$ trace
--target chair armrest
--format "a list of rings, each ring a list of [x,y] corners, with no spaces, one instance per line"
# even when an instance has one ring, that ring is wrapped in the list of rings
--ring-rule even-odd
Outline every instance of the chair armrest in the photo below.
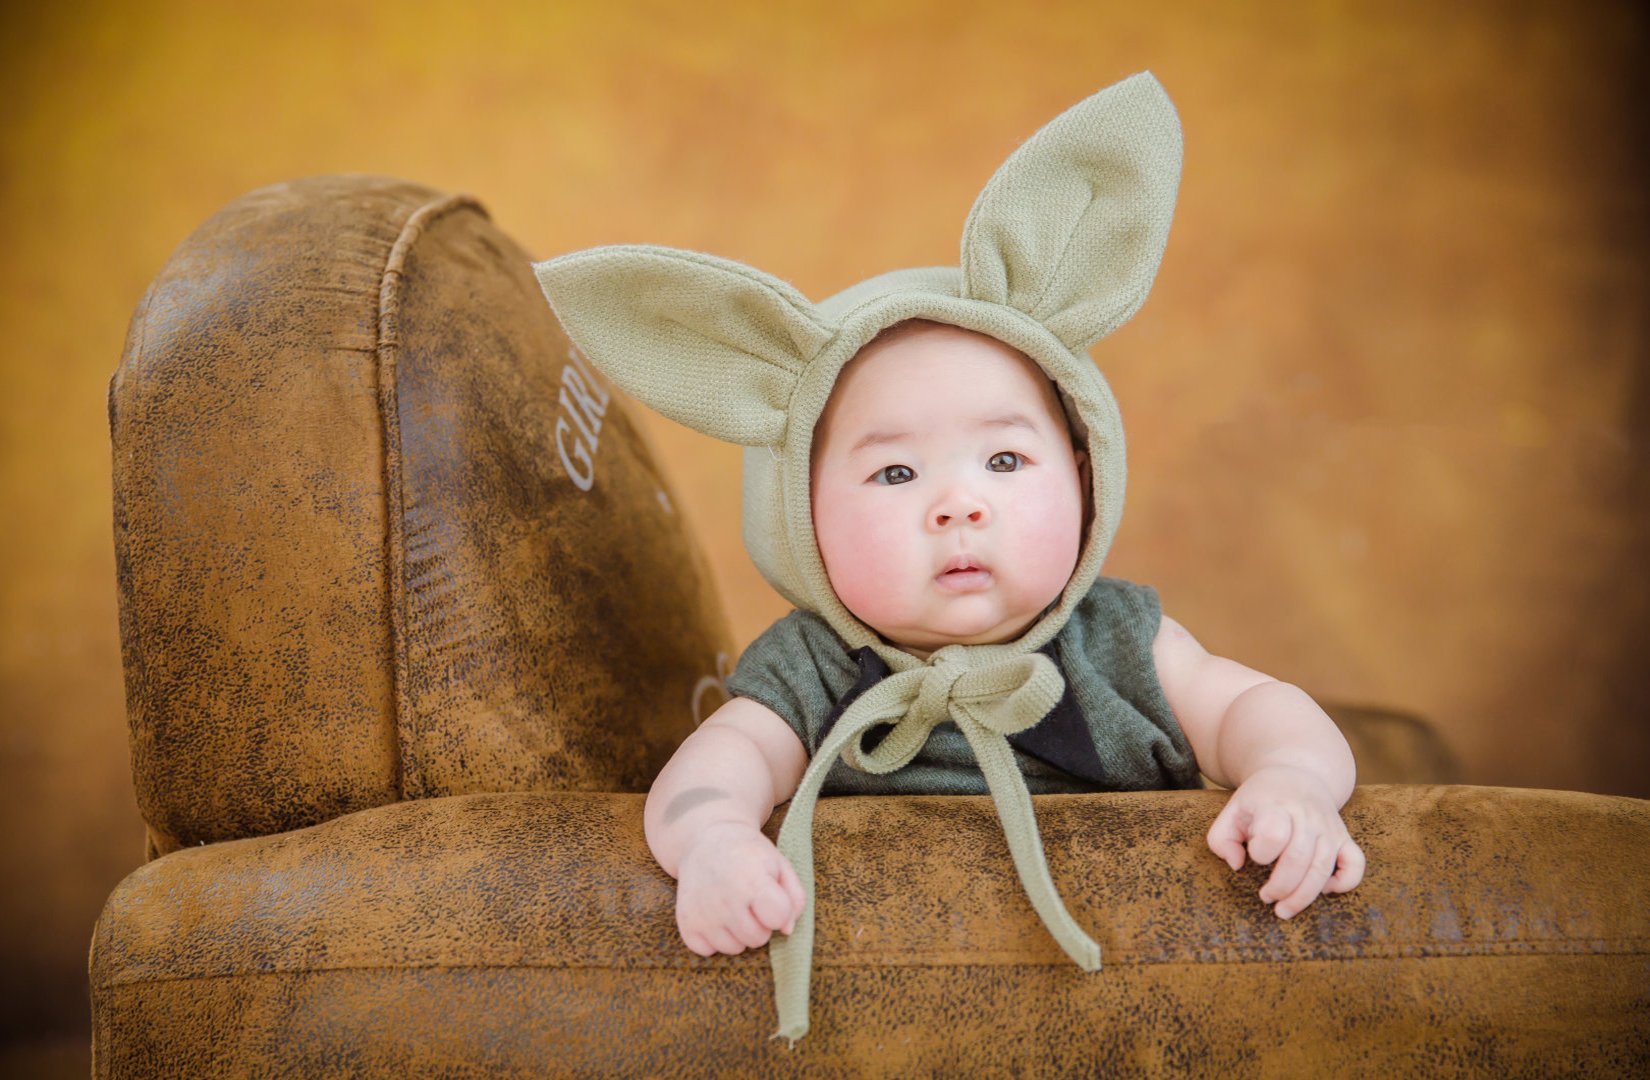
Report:
[[[1357,767],[1358,782],[1364,784],[1453,784],[1461,779],[1461,764],[1432,724],[1417,716],[1381,708],[1323,702],[1323,706],[1349,742]]]
[[[1085,975],[1060,954],[1020,893],[988,799],[971,797],[872,797],[823,799],[817,817],[818,920],[811,1033],[792,1050],[768,1038],[775,1026],[766,950],[701,959],[681,946],[673,924],[673,883],[648,857],[641,831],[642,796],[617,794],[472,795],[385,806],[291,833],[178,851],[133,872],[111,897],[96,930],[91,967],[97,1076],[398,1075],[477,1071],[495,1075],[731,1070],[759,1075],[857,1069],[912,1074],[1012,1071],[1036,1063],[1055,1075],[1195,1063],[1199,1072],[1542,1073],[1551,1067],[1612,1072],[1649,1056],[1650,802],[1580,793],[1463,787],[1360,787],[1345,813],[1370,862],[1364,885],[1281,922],[1255,898],[1263,871],[1231,872],[1202,845],[1222,798],[1209,790],[1038,797],[1035,802],[1054,880],[1077,918],[1103,945],[1104,969]]]

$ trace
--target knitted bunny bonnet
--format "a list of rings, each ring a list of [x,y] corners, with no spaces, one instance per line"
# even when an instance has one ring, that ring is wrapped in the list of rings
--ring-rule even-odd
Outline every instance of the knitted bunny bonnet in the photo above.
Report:
[[[839,756],[857,768],[884,773],[911,761],[935,724],[951,720],[967,735],[998,808],[1018,871],[1035,908],[1063,948],[1086,970],[1099,967],[1099,949],[1065,912],[1048,876],[1028,794],[1004,736],[1037,723],[1057,702],[1065,684],[1050,659],[1036,651],[1058,632],[1095,581],[1120,520],[1125,478],[1124,442],[1116,402],[1086,350],[1131,317],[1147,297],[1166,243],[1180,175],[1182,134],[1174,108],[1154,76],[1142,72],[1094,94],[1049,122],[1001,164],[978,197],[963,229],[960,266],[898,270],[869,279],[815,305],[784,281],[737,262],[701,253],[648,245],[600,246],[533,264],[540,285],[565,331],[598,370],[635,398],[692,429],[745,446],[743,541],[763,576],[789,601],[822,617],[851,649],[871,647],[893,673],[854,701],[816,753],[787,814],[779,843],[801,877],[809,900],[792,934],[772,940],[781,1034],[795,1039],[807,1031],[807,982],[813,919],[812,809],[825,773]],[[842,367],[880,331],[913,317],[953,325],[997,339],[1029,356],[1056,384],[1076,436],[1089,456],[1093,510],[1078,563],[1058,602],[1016,640],[1001,644],[944,646],[924,661],[883,640],[847,610],[830,586],[814,535],[810,503],[810,455],[817,423]],[[896,725],[873,750],[862,750],[858,737],[877,722]]]

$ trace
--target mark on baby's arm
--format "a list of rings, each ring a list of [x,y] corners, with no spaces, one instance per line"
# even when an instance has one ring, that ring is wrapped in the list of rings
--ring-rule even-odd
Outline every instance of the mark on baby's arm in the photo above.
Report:
[[[666,824],[672,823],[699,806],[723,799],[731,798],[730,793],[717,787],[702,786],[685,790],[673,798],[664,810],[664,820]]]

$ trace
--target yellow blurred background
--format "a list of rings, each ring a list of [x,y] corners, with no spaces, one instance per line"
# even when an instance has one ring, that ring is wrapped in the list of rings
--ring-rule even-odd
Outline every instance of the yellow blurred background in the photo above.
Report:
[[[652,242],[705,250],[763,267],[816,299],[886,268],[956,262],[961,224],[981,184],[1021,139],[1078,99],[1136,70],[1153,69],[1181,109],[1187,151],[1179,211],[1156,288],[1139,316],[1094,351],[1120,399],[1131,443],[1130,503],[1107,572],[1158,585],[1166,608],[1211,647],[1334,701],[1386,705],[1430,717],[1463,761],[1466,781],[1650,796],[1650,449],[1644,16],[1633,2],[1152,3],[567,3],[89,1],[7,8],[0,29],[0,641],[0,972],[0,1073],[86,1071],[85,949],[102,899],[142,858],[143,834],[131,792],[115,599],[105,392],[135,302],[173,249],[202,219],[252,187],[342,170],[390,174],[474,195],[535,258],[597,243]],[[646,426],[714,567],[741,645],[785,610],[739,549],[738,452],[649,415]]]

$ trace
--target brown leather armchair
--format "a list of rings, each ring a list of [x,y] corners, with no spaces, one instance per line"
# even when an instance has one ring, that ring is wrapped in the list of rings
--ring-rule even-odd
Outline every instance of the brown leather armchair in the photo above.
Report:
[[[1201,843],[1223,797],[1214,791],[1038,797],[1037,810],[1056,886],[1104,949],[1105,969],[1085,975],[1060,954],[1022,896],[987,798],[835,798],[817,811],[819,915],[810,1034],[793,1048],[768,1037],[775,1027],[765,952],[699,959],[675,936],[672,885],[642,841],[642,792],[674,746],[719,700],[732,646],[706,570],[626,409],[570,352],[519,249],[473,201],[387,178],[339,175],[276,185],[239,198],[184,241],[142,300],[110,392],[119,588],[135,783],[151,856],[110,897],[91,943],[95,1073],[100,1076],[538,1076],[550,1074],[1093,1075],[1116,1073],[1451,1075],[1627,1074],[1650,1059],[1650,803],[1588,794],[1427,784],[1360,787],[1345,813],[1372,866],[1362,887],[1280,923],[1255,897],[1262,871],[1229,872]],[[1364,781],[1448,780],[1448,760],[1422,724],[1378,713],[1334,709],[1355,744]]]

